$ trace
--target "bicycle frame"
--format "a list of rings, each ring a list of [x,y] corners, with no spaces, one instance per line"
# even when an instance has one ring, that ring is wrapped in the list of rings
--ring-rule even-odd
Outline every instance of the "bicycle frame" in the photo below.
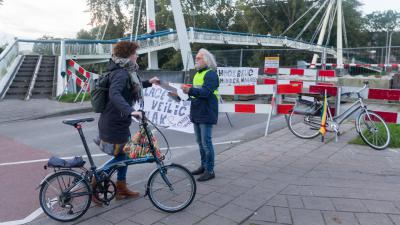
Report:
[[[341,124],[353,114],[359,110],[361,109],[366,110],[366,107],[362,100],[362,98],[357,98],[359,99],[355,102],[353,102],[351,106],[343,112],[338,115],[336,115],[332,117],[332,115],[331,111],[329,107],[329,102],[327,107],[328,111],[328,115],[331,121]]]

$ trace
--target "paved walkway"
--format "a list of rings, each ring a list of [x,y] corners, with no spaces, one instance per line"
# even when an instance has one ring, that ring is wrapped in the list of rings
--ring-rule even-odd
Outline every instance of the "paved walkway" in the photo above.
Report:
[[[83,104],[77,103],[64,103],[48,99],[32,99],[28,101],[20,100],[4,100],[0,101],[0,123],[24,120],[36,119],[43,118],[51,116],[68,114],[80,112],[89,112],[91,107],[90,102],[84,102]]]
[[[400,149],[390,149],[383,151],[376,151],[367,147],[346,144],[356,133],[352,124],[346,124],[343,135],[337,144],[330,138],[324,144],[319,139],[307,140],[297,139],[287,128],[267,136],[237,146],[216,156],[216,179],[203,183],[199,183],[195,200],[185,211],[174,214],[165,213],[156,209],[147,198],[126,201],[112,202],[110,206],[102,208],[93,207],[79,220],[72,224],[98,225],[123,224],[172,224],[176,225],[201,224],[207,225],[242,224],[277,224],[314,225],[387,225],[400,224]],[[43,216],[29,224],[58,224]],[[143,192],[143,183],[134,186]],[[196,165],[190,165],[192,170]]]

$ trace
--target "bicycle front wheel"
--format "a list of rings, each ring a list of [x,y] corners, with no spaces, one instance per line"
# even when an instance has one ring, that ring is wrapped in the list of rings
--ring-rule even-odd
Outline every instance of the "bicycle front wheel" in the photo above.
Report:
[[[55,220],[65,222],[72,221],[82,216],[88,209],[91,203],[91,189],[84,177],[77,173],[72,171],[61,171],[53,174],[45,180],[40,189],[39,198],[40,205],[46,215]]]
[[[289,130],[296,136],[303,139],[311,139],[317,137],[319,134],[319,130],[321,126],[321,116],[303,115],[294,113],[294,111],[293,110],[287,119],[287,121]]]
[[[190,205],[194,198],[196,193],[196,183],[191,173],[184,167],[180,165],[174,164],[164,166],[160,169],[155,170],[151,175],[148,182],[147,187],[147,192],[149,196],[150,200],[154,206],[163,211],[172,213],[181,211]]]
[[[390,142],[390,132],[387,125],[381,116],[375,113],[370,111],[364,111],[359,115],[357,119],[357,123],[359,134],[364,142],[371,147],[377,150],[382,150],[386,148]]]

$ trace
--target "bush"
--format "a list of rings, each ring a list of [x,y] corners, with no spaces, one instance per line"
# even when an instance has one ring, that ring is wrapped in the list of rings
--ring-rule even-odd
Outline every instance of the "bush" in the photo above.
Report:
[[[388,147],[391,148],[400,148],[400,125],[396,124],[387,124],[390,131],[391,137],[390,143]],[[352,139],[349,143],[351,144],[366,145],[359,135],[356,138]]]
[[[66,93],[68,94],[63,94],[60,99],[60,96],[57,97],[61,103],[62,102],[73,103],[78,93]],[[89,101],[90,99],[90,95],[91,94],[87,93],[85,95],[84,101]],[[82,93],[81,93],[77,100],[77,102],[80,102],[82,99],[84,94]]]

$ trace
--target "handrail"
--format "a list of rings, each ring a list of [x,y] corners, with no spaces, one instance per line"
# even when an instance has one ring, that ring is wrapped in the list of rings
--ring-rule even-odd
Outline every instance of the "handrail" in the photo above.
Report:
[[[37,63],[35,69],[30,85],[30,86],[26,95],[25,100],[29,100],[32,94],[32,91],[34,87],[36,80],[38,74],[40,69],[42,59],[42,55],[40,55]]]
[[[14,46],[15,45],[18,43],[18,39],[15,39],[11,44],[7,46],[5,50],[0,54],[0,61],[4,59],[8,53],[8,52],[12,51],[11,50]]]

